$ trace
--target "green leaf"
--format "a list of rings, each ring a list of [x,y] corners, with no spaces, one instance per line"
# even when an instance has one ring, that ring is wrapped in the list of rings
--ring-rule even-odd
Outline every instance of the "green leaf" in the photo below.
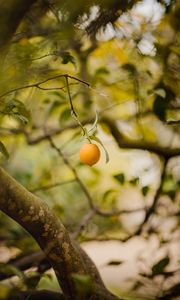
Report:
[[[118,173],[120,174],[117,174],[113,176],[120,184],[124,184],[125,180],[125,177],[123,173]]]
[[[41,277],[42,278],[46,278],[50,280],[51,282],[53,279],[53,274],[47,273],[43,273]]]
[[[7,160],[9,158],[9,154],[4,145],[0,140],[0,151],[4,156]]]
[[[11,116],[19,120],[25,124],[27,124],[30,118],[30,113],[22,102],[16,99],[11,99],[6,101],[4,106],[2,110],[1,111],[2,114]]]
[[[139,177],[136,177],[132,179],[128,182],[131,184],[135,186],[138,185],[139,181]]]
[[[24,124],[27,124],[28,123],[28,119],[22,115],[17,112],[18,113],[14,113],[13,116],[14,117],[19,120]]]
[[[106,159],[106,163],[110,162],[109,161],[109,155],[106,149],[103,144],[99,138],[93,135],[89,136],[89,138],[93,140],[94,140],[102,146],[104,150]]]
[[[20,279],[24,280],[25,278],[24,274],[16,267],[10,264],[0,264],[0,272],[10,275],[18,276]]]
[[[138,281],[132,286],[131,290],[135,290],[135,291],[144,285],[143,284],[143,283],[139,281]]]
[[[173,195],[175,195],[178,188],[178,183],[176,182],[171,174],[167,174],[164,181],[162,189],[163,192],[173,197],[175,196]]]
[[[51,104],[47,114],[49,117],[58,107],[59,109],[59,107],[61,104],[61,102],[57,100],[55,100],[55,102],[54,100],[52,104]]]
[[[64,123],[70,119],[71,115],[71,109],[67,108],[64,110],[63,111],[61,114],[59,119],[60,123]]]
[[[73,272],[72,277],[79,292],[80,293],[84,295],[86,294],[86,295],[91,292],[94,288],[92,280],[90,276],[88,275],[82,275],[80,274],[74,273]]]
[[[170,259],[169,260],[169,256],[167,256],[157,262],[152,268],[152,275],[155,276],[163,273],[164,269],[169,263]]]
[[[14,100],[16,105],[17,110],[18,108],[18,113],[26,119],[27,121],[28,122],[30,118],[30,112],[25,106],[23,102],[22,104],[22,102],[18,100]]]
[[[160,120],[165,121],[166,116],[167,104],[167,100],[158,95],[157,96],[154,101],[153,106],[153,110],[155,114]]]
[[[149,190],[149,186],[146,186],[142,187],[141,191],[144,197],[145,196],[146,196]]]
[[[53,209],[58,215],[62,215],[64,212],[64,207],[63,206],[59,204],[55,204],[53,207]]]
[[[25,283],[27,287],[27,288],[31,289],[35,289],[39,282],[41,278],[41,274],[40,274],[37,272],[33,274],[27,277],[26,276]]]
[[[45,98],[43,101],[44,104],[49,104],[51,102],[50,98]]]
[[[98,113],[96,110],[96,115],[95,120],[91,128],[88,132],[88,135],[91,131],[94,135],[94,131],[95,132],[97,128],[98,118]]]
[[[160,88],[155,90],[154,89],[154,93],[160,96],[160,97],[165,98],[166,96],[166,91],[164,89]]]
[[[117,260],[111,260],[113,261],[109,261],[107,264],[107,265],[112,266],[117,266],[123,263],[123,261]]]
[[[100,75],[103,74],[109,74],[110,73],[108,69],[104,67],[102,67],[98,68],[95,72],[95,75],[94,76]]]
[[[106,191],[103,195],[103,199],[101,200],[106,201],[109,197],[114,195],[115,192],[116,194],[116,190],[112,189],[110,189]]]
[[[47,94],[51,95],[56,96],[61,99],[64,100],[66,100],[66,98],[65,94],[58,91],[52,91]]]
[[[129,71],[131,73],[135,73],[136,69],[135,65],[133,64],[128,63],[123,65],[122,64],[122,68],[125,70]]]
[[[71,63],[76,67],[75,59],[69,52],[65,51],[63,52],[61,52],[60,55],[62,59],[62,64],[66,64],[70,62]]]
[[[75,273],[73,273],[72,276],[75,281],[80,283],[85,284],[89,283],[91,281],[91,277],[88,275],[83,275]]]
[[[162,273],[165,278],[168,278],[174,275],[174,272],[172,271],[167,271]]]

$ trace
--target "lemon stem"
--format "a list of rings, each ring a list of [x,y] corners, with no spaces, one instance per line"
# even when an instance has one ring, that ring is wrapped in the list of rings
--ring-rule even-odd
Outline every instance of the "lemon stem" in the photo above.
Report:
[[[77,119],[77,115],[74,109],[71,96],[69,85],[68,78],[69,77],[65,76],[67,88],[69,99],[70,104],[72,113]]]
[[[74,117],[74,118],[77,122],[81,128],[83,132],[83,135],[86,136],[86,137],[91,144],[91,140],[87,132],[87,131],[82,124],[78,118],[78,116],[74,108],[72,100],[69,86],[68,78],[69,77],[65,76],[67,88],[69,100],[70,104],[72,117]]]

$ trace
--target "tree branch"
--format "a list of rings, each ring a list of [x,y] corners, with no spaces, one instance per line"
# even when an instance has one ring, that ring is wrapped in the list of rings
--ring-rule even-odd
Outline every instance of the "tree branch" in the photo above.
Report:
[[[131,238],[142,233],[144,226],[147,222],[156,209],[159,198],[162,192],[162,189],[164,182],[166,172],[166,168],[168,163],[168,159],[165,159],[164,161],[163,168],[161,174],[160,183],[158,188],[156,192],[152,203],[148,209],[146,211],[144,218],[142,222],[137,229],[132,235],[130,235],[123,239],[124,242],[128,241]]]
[[[54,269],[58,280],[65,296],[66,296],[73,300],[78,298],[79,292],[73,279],[72,274],[75,273],[83,275],[89,275],[91,278],[94,285],[93,295],[92,299],[118,299],[107,291],[104,286],[101,278],[96,268],[91,260],[77,244],[70,237],[67,231],[61,222],[48,207],[47,204],[37,197],[29,192],[22,186],[12,178],[0,167],[0,209],[6,214],[16,221],[33,236],[45,254]]]
[[[119,130],[117,126],[116,122],[108,118],[103,118],[102,121],[103,122],[108,126],[112,135],[120,148],[129,149],[135,149],[146,150],[154,153],[168,159],[169,158],[180,155],[180,148],[175,148],[163,147],[159,145],[156,143],[150,143],[143,140],[135,140],[137,141],[126,139],[123,135]]]
[[[53,81],[52,80],[64,77],[65,78],[69,78],[75,80],[88,86],[89,88],[90,84],[76,77],[66,74],[59,74],[48,78],[35,83],[19,87],[15,88],[11,90],[7,91],[4,93],[0,95],[0,98],[17,91],[22,90],[27,88],[31,88],[34,87],[42,89],[40,86],[41,85],[49,81]],[[62,89],[66,87],[64,86],[62,87],[60,88]]]
[[[146,211],[146,213],[143,221],[140,227],[137,231],[136,234],[140,234],[142,231],[144,224],[146,224],[152,214],[155,210],[160,196],[162,192],[162,188],[163,186],[166,173],[166,168],[168,163],[168,159],[165,159],[163,166],[163,168],[161,174],[160,183],[155,195],[153,201],[151,205]]]
[[[64,181],[51,184],[37,187],[29,190],[33,193],[34,193],[38,191],[43,190],[43,191],[48,190],[53,188],[58,187],[62,185],[68,184],[76,181],[74,180],[76,179],[70,179],[72,180],[68,180]]]
[[[15,293],[14,293],[7,298],[7,300],[42,300],[69,300],[63,294],[51,291],[45,290],[40,290],[36,291],[32,290],[27,290],[29,291],[22,291]]]
[[[66,164],[72,172],[76,181],[79,185],[84,193],[87,199],[90,209],[96,214],[100,216],[105,217],[117,216],[121,214],[129,213],[133,213],[137,211],[141,211],[145,209],[143,208],[139,208],[132,210],[120,210],[114,209],[110,211],[105,211],[101,210],[98,206],[95,205],[93,200],[88,190],[83,182],[79,176],[76,170],[70,163],[66,157],[64,155],[60,148],[58,148],[52,139],[51,136],[49,136],[47,137],[51,146],[59,155],[63,160],[64,164]]]
[[[45,255],[42,251],[37,251],[39,252],[30,253],[23,255],[21,255],[13,259],[11,259],[5,264],[11,265],[20,270],[20,271],[24,271],[30,269],[28,268],[36,267],[36,268],[39,273],[43,273],[51,268],[51,264],[50,263],[47,259]],[[16,274],[3,272],[3,264],[2,267],[2,271],[0,267],[0,280],[4,280],[11,277],[16,276],[14,275]]]

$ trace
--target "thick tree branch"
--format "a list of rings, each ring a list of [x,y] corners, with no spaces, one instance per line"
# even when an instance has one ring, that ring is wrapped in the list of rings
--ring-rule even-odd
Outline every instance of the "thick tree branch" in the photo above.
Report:
[[[74,248],[67,232],[60,220],[56,218],[45,203],[35,196],[26,190],[10,177],[0,168],[0,194],[1,196],[0,209],[19,223],[34,237],[50,261],[56,273],[61,286],[65,294],[72,297],[77,292],[70,274],[77,273],[86,274],[85,267],[82,265],[80,256],[77,254],[74,258],[69,254],[74,252]]]
[[[67,231],[61,222],[48,207],[47,204],[29,192],[11,177],[0,167],[0,209],[6,214],[15,220],[34,237],[50,262],[57,276],[57,278],[64,293],[70,299],[77,299],[79,292],[72,277],[73,272],[83,275],[90,275],[94,285],[94,290],[92,299],[118,299],[109,293],[105,288],[98,272],[96,268],[88,256],[84,252],[70,237]]]

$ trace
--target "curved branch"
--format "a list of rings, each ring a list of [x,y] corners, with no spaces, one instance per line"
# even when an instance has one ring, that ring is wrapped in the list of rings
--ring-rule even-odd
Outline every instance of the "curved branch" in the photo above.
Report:
[[[162,192],[162,188],[164,183],[166,172],[167,165],[168,163],[168,159],[165,159],[163,166],[162,172],[161,174],[160,183],[155,195],[153,201],[151,205],[147,210],[143,221],[140,227],[137,231],[136,233],[137,235],[141,233],[143,228],[144,224],[146,224],[150,217],[153,213],[155,210],[160,196]]]
[[[46,203],[28,191],[11,177],[0,167],[0,209],[6,214],[16,221],[33,236],[47,257],[55,271],[56,275],[64,294],[70,299],[77,299],[79,292],[72,276],[73,273],[90,276],[94,287],[92,299],[118,299],[109,293],[105,288],[101,278],[94,264],[86,254],[70,237],[67,231],[59,219],[54,214],[47,205]]]
[[[30,84],[23,86],[15,88],[11,90],[7,91],[0,95],[0,98],[17,91],[22,90],[28,88],[36,87],[37,88],[44,89],[39,86],[49,81],[51,81],[55,79],[61,78],[63,77],[67,79],[68,78],[72,79],[83,84],[84,84],[89,87],[90,86],[89,83],[86,82],[74,76],[73,76],[66,74],[59,74],[48,78],[32,84]],[[66,87],[64,86],[62,87],[59,88],[62,89]],[[54,87],[53,89],[55,89]]]
[[[163,147],[157,144],[158,143],[153,143],[147,142],[143,140],[132,140],[125,138],[118,128],[116,122],[108,118],[103,118],[102,121],[103,122],[108,126],[112,135],[120,148],[129,149],[135,149],[146,150],[154,153],[168,159],[169,158],[180,155],[180,148],[175,148]]]

